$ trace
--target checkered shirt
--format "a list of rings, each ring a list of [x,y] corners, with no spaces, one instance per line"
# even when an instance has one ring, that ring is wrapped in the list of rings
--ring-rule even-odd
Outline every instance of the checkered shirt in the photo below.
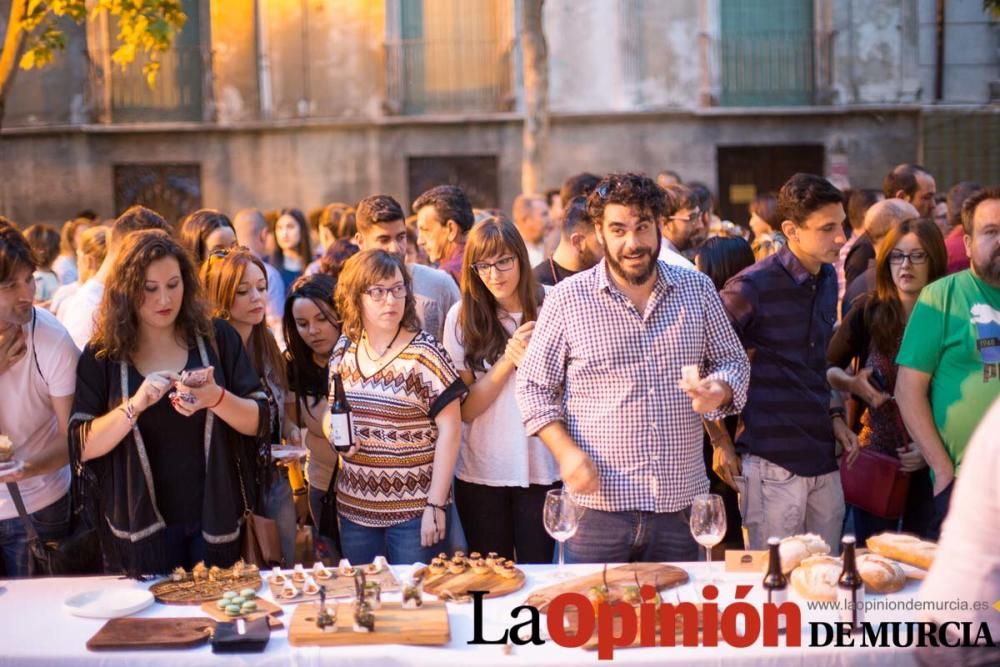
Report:
[[[733,389],[733,403],[705,416],[713,420],[741,412],[746,400],[750,371],[749,360],[731,326],[712,282],[704,274],[659,262],[657,279],[643,315],[609,279],[604,259],[596,267],[563,280],[545,300],[524,360],[517,373],[517,398],[527,432],[532,435],[553,421],[563,421],[574,440],[593,460],[600,474],[600,491],[575,496],[583,507],[606,511],[674,512],[689,506],[693,497],[710,489],[703,460],[703,429],[701,417],[691,409],[691,400],[678,386],[683,365],[698,365],[701,376],[723,380]]]

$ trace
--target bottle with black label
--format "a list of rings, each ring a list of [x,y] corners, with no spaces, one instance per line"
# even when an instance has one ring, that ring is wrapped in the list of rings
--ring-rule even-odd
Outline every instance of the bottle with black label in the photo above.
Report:
[[[845,535],[842,541],[843,570],[838,580],[837,596],[840,621],[850,623],[852,628],[859,629],[864,620],[865,587],[857,566],[855,548],[857,539],[852,535]]]
[[[788,600],[788,582],[782,570],[779,549],[780,539],[776,537],[768,538],[769,558],[768,571],[763,580],[763,587],[766,595],[765,602],[779,606]],[[784,633],[786,629],[786,617],[782,614],[777,616],[779,633]]]
[[[330,407],[330,443],[338,453],[345,453],[350,450],[353,445],[353,432],[350,406],[346,398],[342,377],[340,373],[334,373],[334,398]]]

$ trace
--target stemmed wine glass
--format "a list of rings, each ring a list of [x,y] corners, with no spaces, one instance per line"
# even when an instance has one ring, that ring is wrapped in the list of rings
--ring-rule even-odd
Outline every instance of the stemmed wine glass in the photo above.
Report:
[[[722,497],[715,494],[703,494],[695,497],[692,502],[691,508],[690,529],[693,537],[698,543],[706,548],[706,557],[708,565],[708,583],[715,583],[712,568],[712,558],[711,551],[713,547],[721,542],[726,532],[726,513]]]
[[[564,543],[576,533],[581,513],[581,509],[573,499],[569,492],[563,489],[551,489],[546,494],[543,515],[544,526],[549,535],[559,543],[559,560],[556,578],[562,579],[568,576],[564,568]]]

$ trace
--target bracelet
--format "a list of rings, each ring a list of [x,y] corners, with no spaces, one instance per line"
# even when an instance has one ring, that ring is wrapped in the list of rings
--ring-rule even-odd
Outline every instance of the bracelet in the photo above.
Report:
[[[126,399],[123,405],[119,406],[117,409],[122,411],[128,421],[130,428],[135,428],[135,420],[137,416],[135,409],[131,402],[131,399]]]
[[[831,419],[840,418],[846,420],[846,413],[844,409],[840,407],[829,408],[829,414]]]
[[[207,409],[211,410],[219,406],[223,400],[225,396],[226,392],[225,388],[222,388],[219,399],[212,405],[207,407]]]
[[[437,505],[426,500],[426,506],[434,509],[443,511],[447,512],[448,505]]]
[[[296,497],[300,497],[306,494],[306,489],[304,486],[303,488],[297,489],[293,489],[292,494],[292,495]]]

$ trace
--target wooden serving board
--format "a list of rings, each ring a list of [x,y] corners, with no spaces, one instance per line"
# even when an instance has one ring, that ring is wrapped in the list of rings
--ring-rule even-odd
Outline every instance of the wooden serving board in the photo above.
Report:
[[[269,616],[269,625],[273,628],[280,628],[283,624],[273,617],[282,615],[284,613],[281,607],[267,600],[260,598],[253,598],[258,606],[258,610],[252,613],[235,617],[228,616],[223,610],[218,609],[216,601],[202,603],[202,611],[210,616],[217,621],[224,622],[232,622],[240,618],[247,620],[253,619],[265,615]]]
[[[355,581],[354,577],[344,577],[337,574],[334,578],[325,580],[315,579],[316,583],[326,590],[326,598],[339,597],[347,597],[354,598],[356,594]],[[272,596],[279,604],[288,605],[297,604],[303,602],[319,600],[319,594],[307,595],[301,592],[302,584],[298,582],[294,582],[300,593],[295,598],[285,599],[281,597],[282,585],[276,585],[271,582],[270,573],[268,573],[268,586]],[[374,581],[380,583],[382,593],[401,591],[401,585],[390,568],[386,568],[377,574],[373,575],[366,574],[366,582]],[[292,571],[283,572],[287,578]]]
[[[616,597],[615,592],[629,585],[635,585],[636,574],[641,585],[655,585],[661,591],[687,582],[689,578],[687,572],[675,566],[656,563],[631,563],[607,569],[607,580],[612,600]],[[571,592],[586,594],[595,586],[602,586],[604,581],[603,570],[600,569],[591,574],[567,580],[560,583],[533,591],[526,600],[526,604],[534,606],[541,612],[545,613],[551,600],[561,594]]]
[[[469,591],[488,591],[485,597],[489,598],[502,596],[523,589],[526,578],[524,572],[518,568],[514,577],[508,578],[494,572],[479,574],[473,572],[470,567],[460,574],[445,573],[439,574],[430,574],[425,566],[413,574],[415,578],[423,576],[423,591],[444,600],[459,602],[466,602],[470,601]]]
[[[294,646],[378,645],[395,644],[420,645],[444,645],[450,641],[450,631],[447,610],[444,602],[424,599],[422,606],[416,609],[403,609],[399,601],[383,602],[381,608],[374,611],[375,627],[373,632],[361,633],[354,631],[353,603],[341,602],[337,603],[336,631],[322,631],[315,625],[320,606],[314,603],[298,605],[295,610],[288,630],[288,642]]]
[[[218,600],[226,590],[233,590],[237,591],[248,588],[258,591],[263,583],[260,574],[256,572],[251,575],[247,575],[235,578],[230,575],[222,577],[213,581],[206,580],[194,581],[189,577],[183,581],[175,582],[168,578],[152,585],[149,589],[157,601],[166,604],[193,605],[201,605],[205,602]]]
[[[117,650],[174,649],[195,647],[204,643],[211,637],[217,622],[209,618],[125,618],[110,619],[86,644],[87,648],[94,651]]]

